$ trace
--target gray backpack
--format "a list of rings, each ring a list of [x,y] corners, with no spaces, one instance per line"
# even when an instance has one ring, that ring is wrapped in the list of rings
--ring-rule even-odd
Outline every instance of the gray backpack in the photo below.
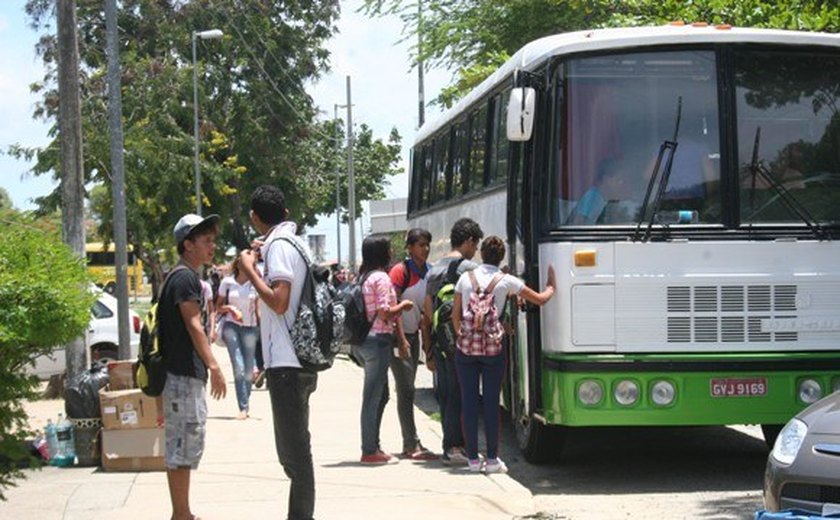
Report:
[[[312,263],[306,253],[294,239],[282,236],[275,239],[290,243],[298,252],[304,260],[307,270],[302,290],[300,303],[294,323],[289,328],[294,351],[303,368],[313,371],[320,371],[330,368],[341,347],[345,324],[345,310],[343,301],[336,296],[334,289],[328,280],[328,270]]]

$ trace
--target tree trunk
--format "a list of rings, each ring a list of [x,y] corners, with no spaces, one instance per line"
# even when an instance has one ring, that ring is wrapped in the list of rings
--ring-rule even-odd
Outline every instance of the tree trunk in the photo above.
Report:
[[[84,198],[84,177],[82,148],[81,112],[78,44],[76,30],[76,0],[57,0],[57,19],[59,110],[59,130],[61,165],[62,223],[63,239],[82,259],[85,255]],[[66,361],[67,377],[71,381],[86,369],[88,362],[84,338],[79,338],[66,345]]]

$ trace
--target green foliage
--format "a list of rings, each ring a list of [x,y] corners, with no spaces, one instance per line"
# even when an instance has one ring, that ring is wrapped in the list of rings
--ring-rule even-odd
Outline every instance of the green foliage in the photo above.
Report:
[[[365,0],[362,11],[372,16],[397,15],[403,20],[405,37],[414,43],[421,35],[422,43],[413,47],[413,60],[426,66],[441,67],[455,71],[453,84],[446,88],[436,101],[450,106],[477,85],[527,42],[552,34],[593,28],[659,25],[673,21],[723,23],[738,26],[833,32],[840,32],[840,3],[828,0],[427,0],[422,2],[422,15],[418,10],[418,2],[402,0]]]
[[[87,289],[88,281],[83,262],[64,244],[56,230],[44,231],[43,224],[28,217],[7,211],[0,213],[0,315],[0,433],[0,498],[4,498],[2,490],[14,484],[13,480],[22,476],[15,464],[30,457],[22,441],[31,435],[22,401],[36,398],[37,380],[23,371],[37,356],[51,352],[55,347],[80,336],[89,322],[92,296]]]
[[[329,55],[323,44],[334,34],[339,10],[338,0],[305,0],[294,2],[255,0],[195,0],[188,2],[145,0],[123,0],[119,12],[128,240],[139,257],[159,278],[162,264],[175,254],[171,228],[182,214],[196,211],[194,176],[192,31],[219,29],[225,34],[220,40],[196,40],[200,159],[204,212],[222,215],[221,251],[232,245],[242,248],[250,244],[248,210],[251,191],[260,184],[278,184],[287,194],[292,218],[303,225],[314,224],[317,214],[334,211],[334,180],[336,168],[345,164],[326,123],[316,122],[317,109],[304,87],[327,69]],[[91,208],[99,223],[97,234],[107,242],[112,235],[112,191],[107,109],[105,38],[101,0],[78,0],[78,28],[82,74],[84,161],[87,181],[105,188],[91,193]],[[57,112],[55,78],[56,57],[51,0],[28,0],[27,9],[34,28],[43,34],[38,49],[49,73],[32,88],[43,96],[33,115],[54,121]],[[396,171],[400,140],[384,142],[372,138],[358,141],[356,154],[373,156],[369,165],[356,166],[358,201],[380,197],[382,180]],[[57,140],[44,149],[11,148],[8,153],[35,158],[35,174],[54,174],[59,161]],[[39,201],[45,211],[59,203],[59,191]]]

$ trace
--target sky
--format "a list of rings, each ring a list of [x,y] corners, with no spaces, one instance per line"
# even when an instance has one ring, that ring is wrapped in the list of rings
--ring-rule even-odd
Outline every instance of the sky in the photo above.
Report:
[[[321,110],[323,119],[332,119],[334,104],[346,104],[346,76],[350,75],[354,126],[364,123],[371,127],[376,137],[387,139],[392,127],[396,127],[403,138],[403,151],[400,167],[407,172],[407,157],[417,126],[417,72],[409,67],[409,42],[400,44],[402,25],[396,17],[372,18],[356,12],[361,4],[359,0],[341,1],[341,17],[338,23],[339,32],[327,45],[331,55],[331,70],[306,88]],[[33,120],[31,114],[38,97],[29,92],[29,85],[43,76],[43,70],[34,50],[37,35],[28,25],[23,9],[26,0],[2,0],[0,6],[0,126],[0,183],[9,193],[17,209],[34,209],[33,198],[48,194],[56,184],[52,179],[27,174],[32,165],[5,155],[8,146],[17,143],[26,146],[43,146],[47,144],[49,126],[43,122]],[[336,223],[334,215],[326,215],[308,233],[326,235],[326,258],[336,258]],[[433,99],[452,76],[445,71],[433,70],[426,73],[425,85],[426,99]],[[407,173],[393,178],[390,186],[385,189],[387,198],[407,197]],[[347,227],[342,226],[342,259],[346,261]],[[365,214],[356,233],[363,233],[370,227]],[[427,107],[426,120],[433,119],[438,110]]]

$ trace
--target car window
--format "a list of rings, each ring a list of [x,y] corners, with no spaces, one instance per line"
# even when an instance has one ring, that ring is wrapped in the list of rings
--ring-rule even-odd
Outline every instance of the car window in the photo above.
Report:
[[[99,301],[95,301],[91,308],[91,312],[94,318],[99,319],[109,318],[113,316],[112,311],[105,305]]]

